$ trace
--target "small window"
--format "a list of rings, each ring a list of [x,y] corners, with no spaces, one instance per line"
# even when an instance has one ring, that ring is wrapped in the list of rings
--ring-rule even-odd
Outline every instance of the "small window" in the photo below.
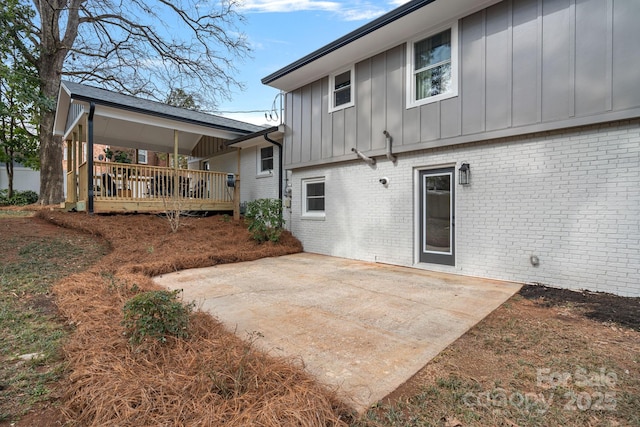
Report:
[[[413,41],[407,44],[408,48],[407,60],[408,80],[407,90],[408,108],[452,97],[457,95],[457,24],[452,27],[428,37]]]
[[[274,156],[273,146],[266,147],[260,148],[259,171],[257,172],[262,173],[267,172],[273,170],[273,166]]]
[[[303,216],[312,217],[325,217],[325,183],[324,178],[314,178],[316,179],[303,180],[302,184],[303,190],[303,208],[302,212]]]
[[[329,79],[329,96],[331,101],[329,109],[330,112],[355,105],[354,104],[354,84],[353,86],[354,71],[353,66],[351,69],[332,74]]]
[[[148,160],[148,154],[147,150],[138,150],[138,163],[141,164],[147,164]]]

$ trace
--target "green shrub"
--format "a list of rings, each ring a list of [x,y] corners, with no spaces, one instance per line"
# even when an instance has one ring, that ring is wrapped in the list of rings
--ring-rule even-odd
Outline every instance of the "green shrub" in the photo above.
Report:
[[[280,199],[258,199],[247,204],[245,217],[249,222],[248,229],[254,239],[259,242],[263,242],[267,241],[278,242],[282,233],[284,221],[282,217],[282,204]]]
[[[167,341],[167,337],[172,336],[185,339],[188,335],[189,316],[193,309],[193,304],[186,305],[177,299],[181,290],[167,291],[162,291],[151,291],[140,293],[126,302],[123,309],[124,313],[123,324],[131,344],[140,344],[148,338],[156,339],[163,343]]]
[[[28,190],[24,191],[14,191],[11,198],[8,197],[8,191],[8,189],[0,190],[0,205],[16,205],[21,206],[25,205],[32,204],[38,201],[38,195],[36,192]]]

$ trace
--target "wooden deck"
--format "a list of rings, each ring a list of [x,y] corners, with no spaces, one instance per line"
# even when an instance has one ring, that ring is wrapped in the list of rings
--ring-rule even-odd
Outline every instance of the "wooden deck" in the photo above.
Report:
[[[234,211],[234,187],[227,187],[227,173],[184,169],[177,169],[136,164],[128,164],[94,161],[92,170],[93,194],[93,213],[141,212],[163,212],[169,210],[192,211]],[[67,206],[72,206],[79,211],[88,210],[89,192],[88,166],[86,162],[79,165],[77,179],[69,172],[67,179]]]

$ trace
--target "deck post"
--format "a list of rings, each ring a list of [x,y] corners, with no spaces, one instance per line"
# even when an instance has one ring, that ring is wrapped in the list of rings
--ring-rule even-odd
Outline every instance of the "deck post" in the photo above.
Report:
[[[241,148],[237,148],[237,170],[234,189],[233,194],[233,207],[234,205],[233,216],[234,220],[239,221],[240,217],[240,181],[241,175],[240,177],[241,157]]]
[[[178,157],[178,153],[179,137],[178,130],[174,130],[174,166],[173,187],[172,185],[173,190],[174,206],[177,206],[175,201],[178,197],[179,190],[178,186],[179,182],[178,177],[178,163],[179,165]]]
[[[79,124],[78,126],[78,130],[76,142],[76,171],[78,171],[79,167],[82,163],[83,159],[82,147],[83,141],[85,136],[83,132],[84,131],[83,126],[84,125]]]
[[[73,132],[72,137],[72,144],[71,151],[72,155],[71,162],[71,170],[72,174],[66,178],[71,180],[71,184],[68,188],[72,189],[72,194],[67,194],[67,199],[72,203],[77,203],[79,198],[78,189],[78,164],[79,166],[77,151],[78,151],[79,137],[77,132]]]

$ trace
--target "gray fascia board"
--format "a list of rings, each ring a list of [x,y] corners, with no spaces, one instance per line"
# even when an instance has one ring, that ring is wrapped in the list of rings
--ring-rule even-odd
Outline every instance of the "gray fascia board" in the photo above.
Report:
[[[328,54],[341,48],[411,13],[437,0],[414,0],[399,7],[346,35],[300,59],[262,79],[261,82],[266,85],[294,71],[307,65]]]

